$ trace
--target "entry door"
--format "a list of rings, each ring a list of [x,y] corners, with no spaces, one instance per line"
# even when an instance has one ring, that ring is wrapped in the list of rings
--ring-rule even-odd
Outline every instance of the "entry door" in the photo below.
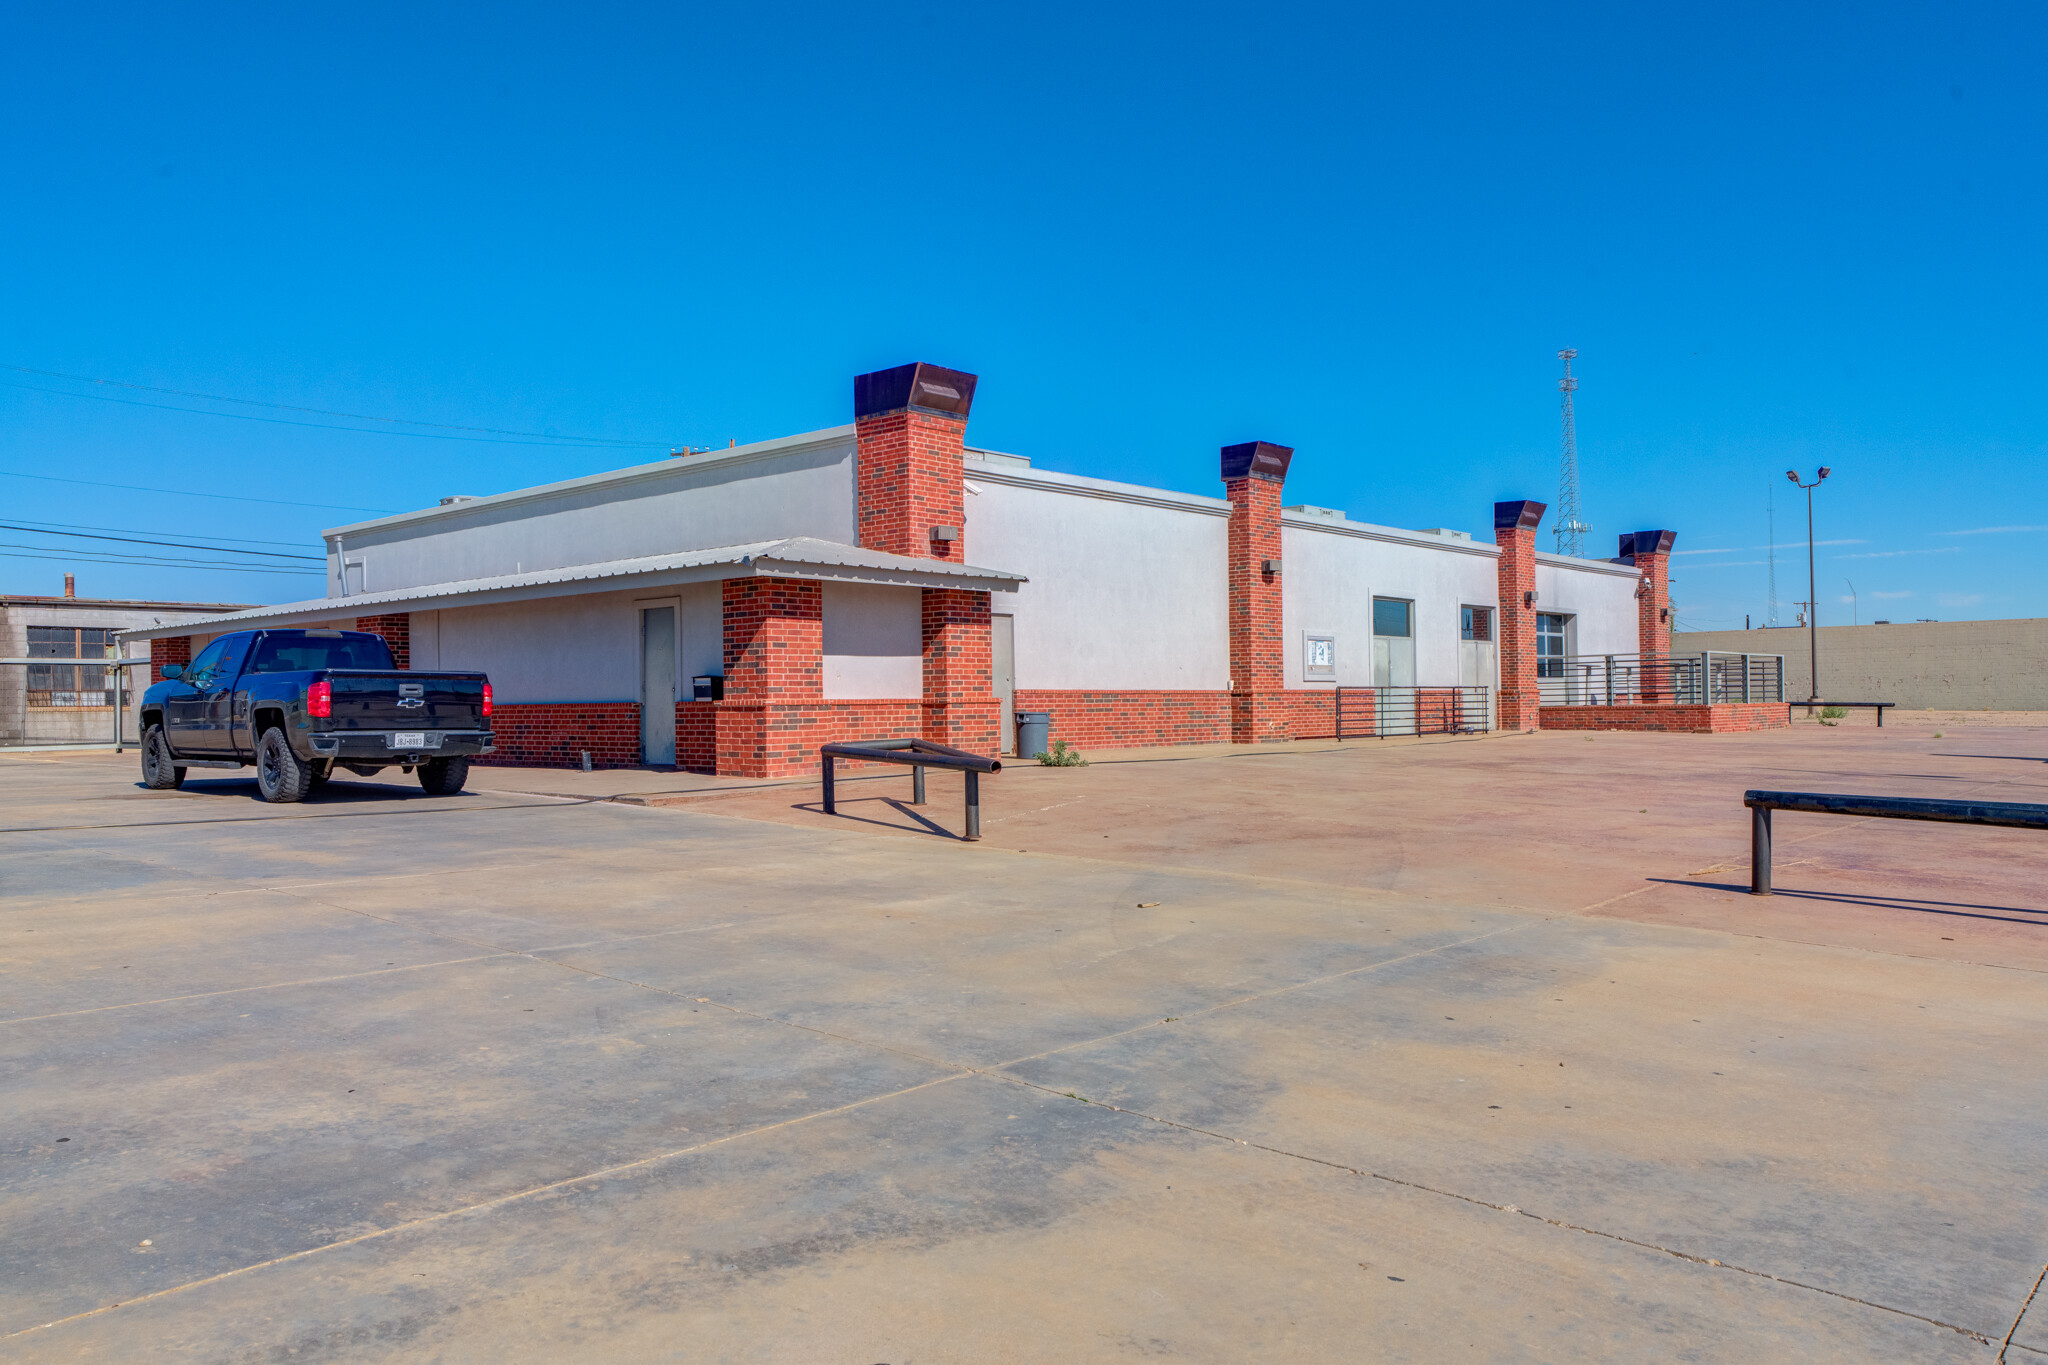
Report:
[[[670,767],[675,763],[675,740],[677,692],[676,607],[666,606],[642,609],[641,747],[643,764]]]
[[[991,617],[992,628],[991,649],[994,684],[1001,715],[1001,754],[1014,754],[1016,749],[1015,718],[1014,617],[1009,615],[995,615]]]
[[[1461,608],[1458,686],[1465,688],[1485,688],[1486,705],[1483,722],[1488,729],[1492,728],[1492,699],[1497,683],[1492,609],[1481,606],[1465,606]],[[1466,709],[1477,712],[1477,700],[1466,703]]]

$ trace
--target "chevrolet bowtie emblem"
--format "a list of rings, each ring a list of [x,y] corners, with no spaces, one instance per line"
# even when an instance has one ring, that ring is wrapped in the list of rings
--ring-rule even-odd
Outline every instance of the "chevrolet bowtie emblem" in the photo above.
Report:
[[[420,708],[425,705],[424,700],[417,698],[406,698],[400,700],[397,704],[399,708],[403,709],[408,708]]]

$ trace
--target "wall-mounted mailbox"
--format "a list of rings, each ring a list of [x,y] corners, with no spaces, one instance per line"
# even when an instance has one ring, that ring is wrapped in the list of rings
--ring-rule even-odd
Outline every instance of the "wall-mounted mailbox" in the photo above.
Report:
[[[714,701],[723,699],[725,678],[720,675],[692,677],[692,698],[697,701]]]

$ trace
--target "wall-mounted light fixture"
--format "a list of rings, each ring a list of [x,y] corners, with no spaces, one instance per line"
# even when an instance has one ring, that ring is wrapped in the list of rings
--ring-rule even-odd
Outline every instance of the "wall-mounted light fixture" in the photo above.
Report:
[[[930,540],[937,542],[943,541],[948,542],[957,541],[960,536],[960,528],[956,526],[942,525],[932,527],[930,531]]]
[[[1270,558],[1263,561],[1263,568],[1265,572],[1276,576],[1281,575],[1283,561],[1279,558]]]
[[[1524,607],[1533,607],[1538,600],[1538,595],[1536,591],[1532,590],[1527,590],[1523,595]]]

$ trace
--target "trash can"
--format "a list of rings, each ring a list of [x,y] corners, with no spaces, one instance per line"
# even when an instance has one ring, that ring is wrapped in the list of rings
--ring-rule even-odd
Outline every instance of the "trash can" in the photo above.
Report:
[[[1017,711],[1015,715],[1017,755],[1022,758],[1029,758],[1047,750],[1049,746],[1049,733],[1052,716],[1048,711]]]

